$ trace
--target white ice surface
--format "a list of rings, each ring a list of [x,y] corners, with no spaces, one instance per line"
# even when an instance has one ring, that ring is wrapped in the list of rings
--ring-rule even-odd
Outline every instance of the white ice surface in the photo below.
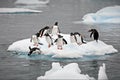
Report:
[[[77,63],[72,63],[65,66],[63,67],[59,65],[61,64],[57,63],[52,63],[52,69],[51,69],[44,74],[46,75],[38,77],[37,80],[48,79],[68,79],[75,80],[73,79],[78,79],[82,80],[80,79],[85,80],[96,80],[94,78],[89,76],[90,75],[85,74],[81,74],[81,71]]]
[[[89,23],[87,24],[92,23],[120,23],[120,6],[109,6],[111,7],[106,7],[97,11],[96,13],[89,13],[85,15],[84,15],[82,19],[84,20],[82,21],[78,21],[74,23]]]
[[[14,3],[17,4],[48,4],[49,2],[49,0],[42,0],[44,1],[36,0],[18,0]]]
[[[67,40],[68,44],[63,46],[63,50],[58,50],[56,45],[55,44],[49,48],[44,36],[41,38],[39,38],[40,42],[44,44],[39,46],[42,52],[42,54],[47,55],[52,55],[52,57],[63,58],[74,58],[83,57],[85,55],[102,55],[109,54],[117,52],[117,51],[112,45],[108,45],[102,41],[98,40],[98,44],[96,41],[91,41],[86,43],[88,44],[84,44],[80,45],[80,46],[75,43],[70,43],[70,36],[67,34],[60,34],[63,35],[66,40]],[[29,52],[29,46],[31,46],[34,44],[30,42],[30,39],[25,39],[23,40],[17,41],[12,44],[8,47],[8,51],[16,51],[25,52]],[[53,36],[53,37],[55,41],[56,36]]]
[[[19,13],[24,12],[22,13],[27,12],[39,13],[43,11],[34,10],[30,9],[18,8],[0,8],[0,13],[17,13],[21,12]]]
[[[104,63],[103,64],[99,69],[98,78],[98,80],[108,80],[108,78],[106,72],[106,67]]]
[[[71,63],[63,67],[59,65],[61,64],[53,62],[52,64],[52,68],[48,71],[46,71],[44,76],[37,77],[37,80],[44,80],[42,79],[46,80],[49,79],[47,80],[52,79],[58,79],[56,80],[60,79],[64,79],[65,80],[66,79],[67,80],[71,79],[69,80],[76,80],[74,79],[81,80],[95,80],[95,78],[91,77],[87,74],[82,74],[80,69],[77,63]],[[99,69],[98,77],[98,80],[108,80],[105,67],[105,65],[103,62],[103,67],[102,65]]]

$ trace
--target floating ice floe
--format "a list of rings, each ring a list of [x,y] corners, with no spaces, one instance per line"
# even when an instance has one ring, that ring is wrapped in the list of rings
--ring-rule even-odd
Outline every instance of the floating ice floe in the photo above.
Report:
[[[98,78],[98,80],[108,80],[108,78],[106,72],[106,67],[104,63],[103,64],[99,69]]]
[[[30,1],[26,0],[18,0],[14,3],[17,4],[24,4],[28,5],[35,4],[39,4],[43,5],[48,4],[50,0],[46,0],[42,1],[38,0],[28,0]]]
[[[75,43],[70,43],[70,35],[68,34],[60,34],[67,40],[68,44],[63,46],[63,50],[58,50],[56,45],[55,44],[49,48],[48,49],[48,45],[45,39],[45,36],[44,36],[41,38],[39,38],[40,42],[44,44],[42,45],[40,45],[39,48],[40,48],[42,52],[41,54],[48,55],[52,55],[52,57],[61,58],[76,58],[83,57],[85,55],[102,55],[109,54],[117,52],[117,51],[112,45],[108,45],[106,44],[102,41],[98,40],[98,42],[94,41],[87,42],[86,44],[78,45]],[[34,44],[30,42],[30,39],[25,39],[23,40],[17,41],[12,44],[8,47],[8,51],[25,52],[29,52],[29,46],[31,46]]]
[[[21,13],[39,13],[43,11],[34,10],[30,9],[18,8],[0,8],[0,14],[8,14]]]
[[[89,23],[87,24],[92,23],[120,23],[120,6],[113,6],[109,7],[106,7],[102,9],[101,9],[95,13],[89,13],[85,15],[84,15],[82,19],[84,20],[82,21],[77,21],[74,23]]]
[[[58,63],[52,63],[52,67],[48,72],[47,70],[44,76],[37,77],[37,80],[41,80],[45,79],[43,80],[55,79],[59,80],[60,79],[65,79],[63,80],[67,79],[68,80],[68,79],[73,80],[77,79],[78,80],[97,80],[93,77],[91,77],[87,74],[82,74],[80,69],[77,63],[71,63],[63,67],[59,65],[61,64]],[[103,62],[103,66],[100,67],[98,76],[98,80],[108,80],[105,67],[105,65]]]

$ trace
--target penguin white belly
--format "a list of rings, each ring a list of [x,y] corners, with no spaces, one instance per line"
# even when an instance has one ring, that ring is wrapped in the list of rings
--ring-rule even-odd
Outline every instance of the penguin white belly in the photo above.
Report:
[[[48,44],[51,44],[52,42],[50,38],[51,37],[46,37],[46,40]]]
[[[70,36],[70,39],[71,43],[75,43],[76,41],[74,36]]]
[[[58,27],[56,26],[54,26],[52,30],[52,35],[56,35],[58,32]]]
[[[33,43],[34,43],[38,44],[38,40],[35,38],[33,38]]]
[[[32,41],[34,44],[38,44],[38,40],[36,35],[33,35],[32,37]]]
[[[77,38],[77,43],[82,43],[81,36],[76,36]]]
[[[62,46],[63,45],[63,41],[60,37],[60,39],[58,39],[57,44],[58,46]]]

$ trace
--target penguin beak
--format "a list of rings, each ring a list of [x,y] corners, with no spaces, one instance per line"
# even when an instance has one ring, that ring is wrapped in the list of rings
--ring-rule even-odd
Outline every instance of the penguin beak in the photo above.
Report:
[[[91,30],[88,30],[88,32],[91,32]]]
[[[92,30],[87,31],[90,32]]]

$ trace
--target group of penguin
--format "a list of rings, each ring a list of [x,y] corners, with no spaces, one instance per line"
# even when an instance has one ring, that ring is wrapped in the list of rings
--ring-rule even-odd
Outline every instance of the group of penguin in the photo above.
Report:
[[[29,50],[30,50],[28,54],[29,57],[34,51],[39,53],[43,52],[39,49],[41,48],[38,48],[38,45],[45,45],[39,42],[41,40],[38,40],[44,36],[45,36],[46,41],[48,44],[48,48],[49,48],[53,45],[54,45],[55,42],[57,46],[58,51],[59,50],[61,50],[64,48],[62,46],[65,44],[69,44],[67,42],[60,33],[60,30],[58,26],[58,22],[54,22],[56,23],[51,27],[47,26],[43,28],[38,32],[34,35],[32,35],[30,42],[32,42],[34,47],[33,48],[30,46],[29,45]],[[78,32],[73,32],[75,33],[70,33],[70,42],[73,43],[77,43],[78,45],[85,44],[86,44],[86,43],[83,38],[81,34]],[[96,29],[92,29],[87,32],[91,32],[90,37],[90,38],[93,37],[96,42],[98,42],[99,34],[97,30]],[[58,36],[58,38],[54,40],[52,37],[52,36],[56,35]]]

